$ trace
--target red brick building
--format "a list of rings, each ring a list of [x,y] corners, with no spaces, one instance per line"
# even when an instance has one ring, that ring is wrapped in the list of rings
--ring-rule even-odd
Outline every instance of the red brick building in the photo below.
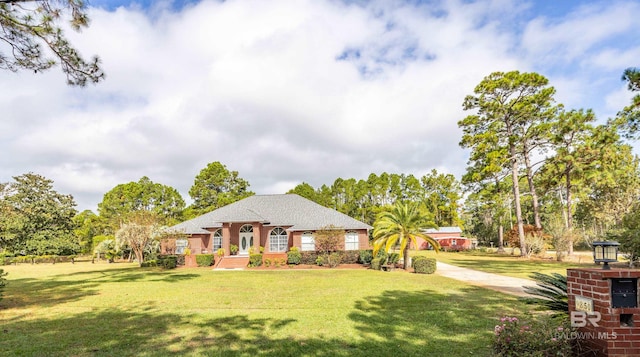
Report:
[[[439,242],[442,249],[446,250],[451,249],[470,249],[474,247],[472,240],[462,236],[462,230],[458,227],[442,227],[435,229],[428,229],[424,231],[428,236]],[[418,242],[418,249],[429,249],[429,244],[424,240],[420,238],[417,238]]]
[[[259,252],[260,247],[264,247],[264,254],[281,254],[296,246],[302,251],[315,251],[314,235],[316,231],[332,225],[345,231],[343,250],[370,249],[368,233],[372,227],[341,213],[294,194],[284,194],[282,195],[257,195],[249,197],[169,228],[173,232],[184,234],[185,238],[177,238],[174,252],[180,254],[188,247],[193,254],[215,253],[222,247],[228,257],[231,245],[238,246],[238,255],[247,256],[251,248],[255,252]],[[167,253],[168,245],[163,244],[162,253]]]

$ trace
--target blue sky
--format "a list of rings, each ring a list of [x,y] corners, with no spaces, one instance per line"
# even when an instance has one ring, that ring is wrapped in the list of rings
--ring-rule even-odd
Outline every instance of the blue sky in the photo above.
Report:
[[[256,193],[283,193],[304,181],[318,187],[340,177],[366,178],[369,173],[389,172],[422,175],[434,169],[462,177],[469,154],[458,146],[461,134],[456,123],[467,114],[461,109],[462,101],[484,77],[495,71],[534,71],[546,76],[557,91],[556,100],[569,108],[592,108],[602,122],[629,103],[631,96],[619,78],[626,67],[640,66],[640,21],[640,1],[409,1],[263,0],[140,2],[93,0],[89,13],[92,25],[81,33],[67,32],[84,56],[99,55],[108,78],[104,83],[82,89],[67,87],[59,70],[54,69],[44,74],[0,72],[0,110],[3,114],[0,131],[0,183],[27,172],[37,172],[53,180],[60,192],[73,194],[81,209],[95,209],[105,192],[120,183],[136,181],[143,176],[178,189],[185,198],[196,174],[210,162],[218,160],[250,182]]]

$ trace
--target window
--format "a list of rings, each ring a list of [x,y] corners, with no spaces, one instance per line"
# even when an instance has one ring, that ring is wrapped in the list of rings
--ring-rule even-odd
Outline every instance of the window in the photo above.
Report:
[[[358,250],[359,248],[359,240],[358,233],[353,231],[350,231],[346,233],[345,238],[345,250]]]
[[[301,241],[301,251],[315,251],[315,241],[312,233],[310,232],[305,232],[302,234]]]
[[[450,245],[452,246],[456,246],[457,244],[457,240],[455,239],[451,239],[451,241]]]
[[[282,227],[278,227],[273,229],[270,233],[269,240],[269,252],[286,252],[288,245],[288,236],[286,231]]]
[[[175,253],[178,254],[184,254],[185,250],[188,246],[188,240],[186,239],[177,239],[176,242],[176,248]]]
[[[213,239],[213,245],[212,249],[213,253],[215,253],[220,249],[222,248],[222,230],[218,229],[214,234]]]

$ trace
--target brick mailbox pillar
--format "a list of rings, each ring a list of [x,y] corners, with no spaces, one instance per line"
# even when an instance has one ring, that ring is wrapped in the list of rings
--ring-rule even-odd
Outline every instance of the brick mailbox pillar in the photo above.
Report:
[[[577,336],[583,354],[593,356],[640,356],[640,310],[638,298],[640,271],[624,269],[607,270],[597,269],[567,269],[567,288],[569,309],[572,325],[577,328]]]

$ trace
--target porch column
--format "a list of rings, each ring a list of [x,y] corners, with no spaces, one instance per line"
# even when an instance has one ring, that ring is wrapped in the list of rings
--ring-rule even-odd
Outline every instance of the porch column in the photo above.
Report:
[[[253,226],[253,242],[254,254],[260,253],[260,245],[262,228],[262,224],[260,223],[254,223]]]
[[[229,256],[230,254],[230,238],[231,236],[230,231],[231,223],[223,223],[222,230],[222,248],[224,249],[225,255],[225,256]]]

